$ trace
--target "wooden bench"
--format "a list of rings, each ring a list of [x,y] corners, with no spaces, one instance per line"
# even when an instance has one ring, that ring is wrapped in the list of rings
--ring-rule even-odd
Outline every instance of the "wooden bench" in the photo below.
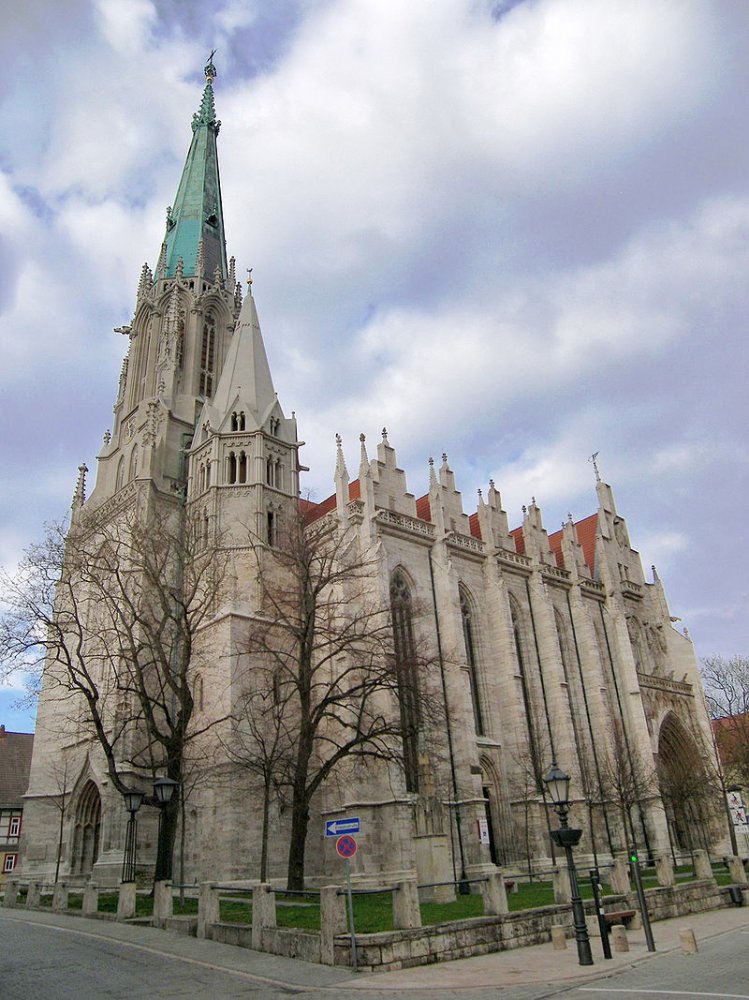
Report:
[[[616,924],[628,925],[636,915],[637,911],[632,909],[633,910],[627,910],[615,911],[604,913],[603,918],[608,928]]]

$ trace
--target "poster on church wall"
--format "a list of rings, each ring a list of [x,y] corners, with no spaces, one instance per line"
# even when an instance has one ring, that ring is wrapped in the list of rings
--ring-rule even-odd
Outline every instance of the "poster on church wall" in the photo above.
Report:
[[[484,845],[490,845],[490,840],[488,822],[486,819],[479,819],[477,822],[479,842]]]

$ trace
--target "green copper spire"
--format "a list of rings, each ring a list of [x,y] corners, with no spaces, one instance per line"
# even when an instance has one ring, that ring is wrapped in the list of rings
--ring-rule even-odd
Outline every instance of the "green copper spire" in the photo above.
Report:
[[[199,110],[193,115],[192,126],[193,136],[173,207],[168,208],[165,241],[165,277],[175,277],[179,257],[183,259],[183,275],[187,277],[195,276],[201,241],[203,272],[207,280],[213,280],[217,267],[222,279],[226,280],[228,274],[216,139],[221,125],[216,118],[213,91],[213,81],[217,76],[212,53],[204,70],[206,82]]]

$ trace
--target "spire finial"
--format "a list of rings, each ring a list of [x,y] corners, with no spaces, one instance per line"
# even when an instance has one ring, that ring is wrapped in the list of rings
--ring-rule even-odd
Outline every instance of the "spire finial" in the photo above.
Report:
[[[204,68],[205,86],[199,110],[193,115],[192,128],[194,133],[200,127],[204,125],[211,127],[218,133],[221,124],[216,118],[212,84],[218,74],[213,61],[214,50],[209,58],[208,62]]]
[[[597,458],[599,454],[598,450],[589,458],[589,462],[593,464],[594,469],[596,478],[596,482],[601,483],[601,478],[597,462]]]
[[[382,429],[382,433],[383,443],[387,445],[389,444],[388,439],[388,434],[387,429],[388,428],[384,427]]]
[[[254,268],[247,268],[247,277],[246,282],[248,286],[248,290],[250,291],[253,283],[252,271],[253,273]]]
[[[71,506],[73,510],[80,507],[84,504],[86,496],[86,476],[88,469],[85,463],[78,466],[78,477]]]
[[[435,465],[434,458],[430,456],[428,461],[429,463],[429,478],[430,490],[434,487],[438,487],[438,482],[435,469]]]
[[[213,49],[210,54],[208,61],[204,69],[206,84],[212,84],[217,76],[217,72],[213,61],[213,57],[216,53],[216,49]]]

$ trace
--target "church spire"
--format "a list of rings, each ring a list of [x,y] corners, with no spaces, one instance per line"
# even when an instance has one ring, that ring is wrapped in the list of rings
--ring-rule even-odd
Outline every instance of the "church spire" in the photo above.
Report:
[[[169,278],[176,275],[178,258],[182,257],[184,263],[183,272],[185,277],[195,276],[201,242],[204,273],[211,277],[217,272],[224,281],[228,277],[216,138],[221,124],[216,118],[213,90],[213,82],[217,75],[212,52],[205,69],[205,85],[200,106],[192,121],[193,136],[174,203],[167,211],[166,233],[164,244],[166,250],[164,275]]]

